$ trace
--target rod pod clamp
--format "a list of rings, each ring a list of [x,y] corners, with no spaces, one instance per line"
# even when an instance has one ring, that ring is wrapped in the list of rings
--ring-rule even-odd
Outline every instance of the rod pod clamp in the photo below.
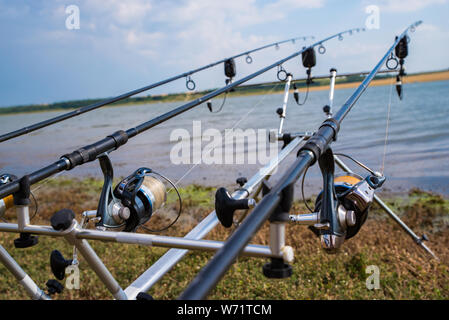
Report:
[[[228,228],[232,226],[234,214],[236,210],[247,209],[253,208],[255,205],[255,200],[250,198],[251,199],[235,199],[231,196],[226,188],[222,187],[216,191],[215,198],[215,209],[217,217],[221,224],[226,228]]]
[[[19,190],[13,194],[13,201],[15,206],[19,206],[25,207],[29,206],[30,202],[29,198],[31,193],[30,189],[30,185],[31,185],[29,176],[25,174],[19,181]],[[14,240],[14,246],[17,248],[28,248],[38,244],[38,236],[34,236],[28,233],[20,233],[20,237]]]
[[[281,192],[281,199],[279,204],[271,215],[269,219],[270,223],[275,224],[277,223],[284,224],[289,220],[289,213],[293,203],[294,193],[294,184],[292,183],[284,188]],[[293,272],[292,267],[290,264],[284,262],[284,259],[280,258],[270,258],[270,262],[265,264],[262,269],[264,276],[268,278],[279,279],[287,278],[291,276]],[[270,192],[271,188],[267,181],[262,181],[262,193],[264,196]]]

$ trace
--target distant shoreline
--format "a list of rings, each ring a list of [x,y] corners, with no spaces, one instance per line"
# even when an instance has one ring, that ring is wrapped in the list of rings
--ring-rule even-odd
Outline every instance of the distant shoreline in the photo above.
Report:
[[[25,113],[30,113],[60,111],[65,110],[69,111],[104,100],[105,99],[88,99],[84,100],[80,100],[54,103],[50,104],[28,105],[5,107],[0,107],[0,116],[13,115]],[[213,89],[205,91],[156,95],[144,97],[128,98],[105,107],[110,107],[130,105],[189,101],[200,97],[208,93],[213,91]],[[229,93],[229,97],[271,94],[277,94],[283,90],[282,86],[275,88],[276,83],[263,83],[261,84],[237,87],[234,92]],[[449,80],[449,70],[433,71],[407,75],[403,80],[403,84]],[[336,82],[335,89],[340,89],[355,88],[360,85],[362,75],[349,76],[351,77],[338,78]],[[369,86],[382,86],[389,85],[395,82],[395,76],[385,75],[376,77]],[[311,91],[320,91],[329,89],[329,80],[327,79],[317,81],[308,89]],[[302,80],[297,82],[299,89],[304,88],[305,84]]]

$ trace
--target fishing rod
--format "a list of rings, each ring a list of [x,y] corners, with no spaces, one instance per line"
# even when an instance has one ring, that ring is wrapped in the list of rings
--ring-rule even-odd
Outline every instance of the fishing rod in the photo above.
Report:
[[[119,130],[96,142],[64,155],[57,161],[49,165],[22,177],[16,180],[0,186],[0,199],[4,198],[20,191],[29,189],[29,186],[47,178],[61,171],[70,170],[82,164],[96,160],[101,155],[117,149],[127,143],[128,140],[143,132],[210,100],[219,95],[225,93],[238,86],[272,69],[280,66],[284,63],[300,55],[304,58],[306,54],[314,55],[314,49],[317,45],[320,48],[324,47],[323,43],[335,38],[341,38],[343,34],[353,32],[353,30],[364,30],[357,28],[337,33],[321,40],[290,55],[241,79],[235,81],[225,86],[189,102],[159,116],[127,130]]]
[[[249,65],[254,61],[250,54],[275,46],[277,48],[282,44],[289,42],[295,43],[296,40],[301,40],[314,39],[314,36],[302,36],[276,42],[247,51],[238,54],[203,66],[166,79],[132,91],[88,105],[55,117],[39,122],[5,134],[0,135],[0,143],[29,133],[51,125],[80,115],[99,108],[125,99],[135,95],[175,81],[182,78],[186,78],[186,88],[191,91],[196,88],[195,82],[191,79],[191,75],[213,67],[222,63],[224,63],[225,75],[228,77],[227,82],[231,81],[236,74],[236,68],[234,59],[244,56],[246,56],[245,60]]]
[[[294,184],[301,176],[307,168],[318,162],[323,176],[323,188],[320,207],[314,225],[324,249],[333,252],[341,246],[345,239],[347,230],[354,226],[354,211],[345,209],[337,197],[334,184],[334,156],[330,146],[336,139],[342,122],[392,53],[399,46],[407,46],[406,37],[409,31],[412,31],[423,22],[419,21],[406,28],[400,36],[396,38],[393,44],[355,91],[332,117],[325,120],[316,132],[298,152],[296,160],[273,187],[266,185],[265,195],[254,209],[229,238],[224,245],[198,274],[179,298],[196,300],[205,298],[215,286],[234,262],[242,250],[260,228],[266,220],[270,219],[270,238],[279,239],[285,230],[285,223],[288,219],[288,213],[292,206]],[[281,259],[274,259],[264,266],[264,274],[273,277],[281,278],[290,275],[292,268]],[[385,180],[383,176],[376,174],[371,174],[359,185],[373,197],[375,189],[381,186]],[[360,200],[363,195],[363,191],[352,188],[354,198]],[[277,242],[278,247],[282,244],[281,240]],[[401,57],[403,63],[406,54]],[[398,49],[407,52],[406,48]]]

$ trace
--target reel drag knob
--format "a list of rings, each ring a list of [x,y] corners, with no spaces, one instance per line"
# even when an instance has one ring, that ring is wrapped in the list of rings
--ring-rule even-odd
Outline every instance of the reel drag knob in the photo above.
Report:
[[[119,203],[115,203],[112,207],[112,216],[115,221],[120,224],[121,223],[125,220],[128,220],[129,218],[131,213],[129,208]]]
[[[222,225],[227,228],[231,227],[233,222],[233,218],[235,210],[245,209],[249,209],[255,206],[255,199],[242,199],[238,200],[232,198],[227,189],[222,187],[218,189],[215,195],[215,209],[217,217]]]

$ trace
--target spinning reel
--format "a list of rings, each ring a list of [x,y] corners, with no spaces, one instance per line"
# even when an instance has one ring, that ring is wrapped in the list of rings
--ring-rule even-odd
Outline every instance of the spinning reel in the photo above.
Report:
[[[178,218],[181,213],[182,207],[182,201],[178,190],[174,184],[166,177],[148,168],[140,168],[117,184],[113,191],[112,189],[113,171],[111,161],[105,154],[99,157],[100,165],[104,175],[104,183],[96,216],[101,220],[95,225],[101,229],[109,229],[132,232],[138,227],[148,222],[154,213],[164,205],[167,199],[167,190],[162,180],[167,181],[177,193],[180,204],[178,214]],[[170,224],[170,227],[177,219]]]
[[[360,175],[352,174],[345,174],[334,178],[334,155],[329,147],[323,154],[319,160],[319,164],[323,177],[323,190],[318,196],[315,203],[315,208],[318,223],[309,227],[320,238],[322,246],[327,252],[332,253],[339,249],[345,240],[351,238],[357,234],[367,219],[369,209],[373,201],[375,190],[381,187],[385,181],[385,177],[379,173],[371,170],[357,161],[356,162],[371,173],[364,178]]]

